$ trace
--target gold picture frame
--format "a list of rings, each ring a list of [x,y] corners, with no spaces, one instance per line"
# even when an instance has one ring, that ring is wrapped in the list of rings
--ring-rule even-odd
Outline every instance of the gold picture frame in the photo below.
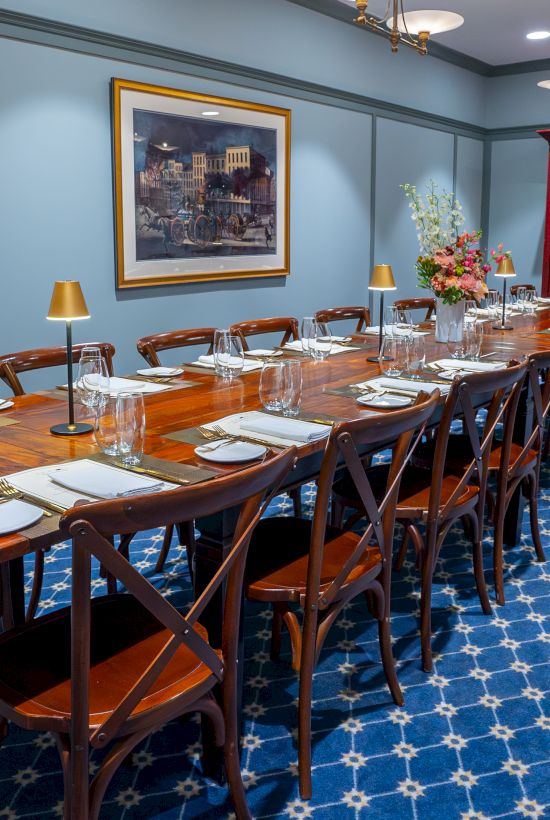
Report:
[[[195,282],[289,275],[290,254],[290,137],[291,113],[289,109],[112,78],[113,169],[114,175],[117,288],[131,288]]]

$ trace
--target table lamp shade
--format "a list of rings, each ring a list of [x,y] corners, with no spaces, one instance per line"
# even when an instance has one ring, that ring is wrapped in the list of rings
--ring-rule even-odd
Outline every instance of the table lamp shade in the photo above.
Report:
[[[512,277],[516,276],[516,273],[512,258],[510,257],[506,257],[499,262],[495,275],[495,276],[502,277]]]
[[[49,309],[46,319],[55,320],[70,321],[91,318],[79,282],[74,280],[67,280],[65,281],[55,281]]]
[[[371,274],[370,282],[368,288],[371,290],[383,291],[388,290],[395,290],[396,288],[391,265],[387,264],[380,264],[375,266]]]

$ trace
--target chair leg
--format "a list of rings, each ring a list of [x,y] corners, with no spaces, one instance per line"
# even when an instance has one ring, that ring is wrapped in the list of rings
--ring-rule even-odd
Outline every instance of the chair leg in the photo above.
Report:
[[[493,543],[493,567],[496,601],[498,605],[505,605],[505,600],[503,574],[503,535],[505,511],[504,505],[500,504],[497,498],[497,502],[494,512]]]
[[[344,508],[342,504],[336,500],[333,495],[331,502],[331,515],[330,520],[331,526],[340,529],[342,528],[342,525],[344,513]]]
[[[408,527],[406,523],[403,523],[404,531],[401,545],[397,556],[394,563],[394,570],[398,572],[402,571],[403,564],[405,560],[408,548],[409,538],[409,531]]]
[[[299,695],[299,730],[298,734],[299,780],[299,791],[302,799],[307,800],[312,797],[312,786],[311,769],[312,761],[311,738],[311,725],[313,674],[315,662],[317,627],[317,613],[306,608],[304,614],[304,621],[302,637],[302,648],[300,668]]]
[[[239,756],[239,730],[236,710],[227,710],[225,717],[225,727],[224,760],[228,786],[237,820],[253,820],[248,807],[241,772]]]
[[[422,571],[421,610],[421,641],[422,663],[423,670],[427,672],[431,672],[433,667],[431,643],[432,638],[431,613],[433,562],[430,557],[430,554],[426,551],[423,562]]]
[[[301,487],[296,487],[289,491],[289,496],[293,503],[294,515],[295,517],[300,518],[302,517]]]
[[[475,582],[483,612],[488,615],[492,614],[492,610],[488,595],[484,574],[483,561],[483,553],[482,536],[476,515],[472,514],[469,518],[471,531],[473,539],[473,563]]]
[[[174,525],[166,525],[163,541],[155,567],[154,572],[159,574],[163,570],[166,559],[167,559],[174,531]]]
[[[399,706],[403,706],[404,700],[395,669],[395,662],[393,656],[391,641],[391,625],[389,617],[382,617],[378,622],[378,628],[380,649],[383,667],[386,678],[394,703]]]
[[[32,588],[28,606],[27,609],[25,619],[28,622],[34,619],[38,605],[42,588],[44,569],[44,550],[40,550],[35,553],[35,561],[34,574]]]
[[[530,476],[528,480],[528,490],[529,508],[531,533],[534,546],[536,551],[537,559],[540,562],[545,562],[546,558],[542,544],[539,530],[537,481],[535,480],[534,476]]]

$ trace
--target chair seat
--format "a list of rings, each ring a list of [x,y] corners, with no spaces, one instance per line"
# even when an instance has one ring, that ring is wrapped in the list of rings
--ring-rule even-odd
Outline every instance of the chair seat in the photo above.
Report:
[[[422,468],[410,467],[405,470],[401,483],[396,512],[397,518],[406,518],[413,515],[420,515],[428,509],[431,485],[431,474]],[[362,504],[350,474],[345,474],[343,478],[334,484],[333,493],[343,505],[362,509]],[[386,488],[389,468],[388,464],[370,468],[366,471],[373,491],[378,501],[382,498]],[[441,488],[441,495],[440,506],[444,507],[454,492],[461,479],[460,475],[449,473],[443,477]],[[467,485],[455,503],[454,507],[460,507],[475,499],[479,491],[475,486]]]
[[[446,462],[451,470],[458,471],[463,468],[472,461],[473,457],[470,440],[467,435],[459,434],[454,434],[449,437]],[[412,459],[415,466],[425,469],[430,469],[433,462],[435,447],[435,441],[428,441],[417,448]],[[499,470],[502,449],[501,442],[494,441],[490,457],[489,466],[490,472]],[[535,466],[538,457],[537,450],[529,450],[521,468],[527,472]],[[510,453],[509,464],[513,464],[519,457],[523,448],[520,444],[512,443]]]
[[[59,722],[68,721],[71,712],[70,693],[70,608],[66,607],[0,636],[0,700],[15,712],[22,722],[30,727],[39,725],[60,729]],[[171,635],[136,599],[126,593],[92,599],[91,604],[91,622],[90,727],[100,725],[123,699]],[[181,645],[130,717],[142,715],[149,710],[181,696],[213,678],[212,671],[185,646]],[[208,632],[198,624],[196,629],[206,641]]]
[[[252,540],[247,561],[246,580],[246,595],[255,600],[299,602],[306,590],[311,528],[311,521],[289,517],[265,519],[259,523]],[[352,532],[343,532],[335,528],[327,527],[320,583],[320,593],[326,590],[358,543],[360,536]],[[375,577],[381,569],[381,555],[377,546],[366,548],[359,564],[351,571],[346,582],[354,581],[361,577]]]

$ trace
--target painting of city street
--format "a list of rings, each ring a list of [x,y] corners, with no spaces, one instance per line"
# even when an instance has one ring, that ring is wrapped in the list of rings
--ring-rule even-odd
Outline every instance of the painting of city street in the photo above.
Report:
[[[116,80],[125,87],[118,88],[118,108],[115,94],[115,177],[117,201],[118,286],[131,286],[243,276],[278,275],[288,272],[288,114],[287,110],[177,92],[166,95],[166,89],[142,92],[143,85]],[[124,90],[132,95],[125,105]]]

